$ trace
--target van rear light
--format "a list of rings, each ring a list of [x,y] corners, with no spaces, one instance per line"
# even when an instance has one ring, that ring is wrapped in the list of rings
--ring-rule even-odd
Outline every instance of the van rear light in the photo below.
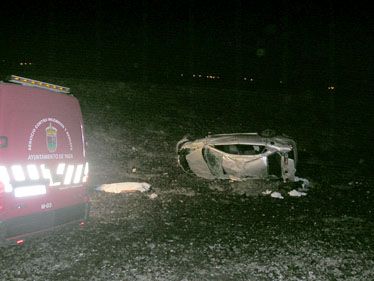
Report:
[[[10,167],[12,168],[11,169],[13,174],[14,180],[19,182],[21,181],[25,181],[25,176],[22,166],[18,165],[14,165]]]
[[[13,191],[12,185],[10,183],[10,178],[6,167],[4,166],[0,166],[0,181],[3,185],[4,187],[4,191],[8,193]]]

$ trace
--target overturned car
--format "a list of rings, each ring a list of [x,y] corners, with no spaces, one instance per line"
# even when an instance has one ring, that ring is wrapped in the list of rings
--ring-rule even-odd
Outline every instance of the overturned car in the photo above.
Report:
[[[295,176],[297,160],[297,150],[295,141],[284,135],[269,134],[269,130],[262,133],[246,133],[224,134],[209,135],[204,138],[193,140],[186,137],[179,141],[176,148],[177,152],[178,164],[185,172],[193,174],[206,179],[233,179],[235,180],[276,178],[283,179],[283,181],[295,181]]]

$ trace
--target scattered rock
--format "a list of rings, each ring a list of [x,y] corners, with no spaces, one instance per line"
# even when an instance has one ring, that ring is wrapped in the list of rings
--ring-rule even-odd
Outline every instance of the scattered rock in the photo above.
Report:
[[[153,193],[150,195],[149,196],[150,199],[154,199],[158,197],[159,196],[155,193]]]

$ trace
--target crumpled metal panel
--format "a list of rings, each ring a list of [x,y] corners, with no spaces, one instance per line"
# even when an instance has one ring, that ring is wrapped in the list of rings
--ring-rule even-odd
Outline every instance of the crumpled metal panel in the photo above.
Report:
[[[267,158],[262,156],[262,155],[254,157],[233,157],[229,155],[223,155],[223,161],[222,165],[224,170],[229,174],[239,178],[245,177],[264,178],[268,176],[267,167]]]
[[[185,157],[188,163],[190,168],[197,176],[208,179],[215,179],[215,178],[210,171],[203,157],[202,152],[202,148],[200,148],[193,151]]]

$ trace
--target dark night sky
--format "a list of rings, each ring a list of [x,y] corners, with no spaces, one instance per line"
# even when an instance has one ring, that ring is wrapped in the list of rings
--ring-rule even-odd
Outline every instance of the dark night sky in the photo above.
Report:
[[[121,69],[124,73],[133,72],[169,74],[202,72],[207,73],[218,73],[228,76],[252,75],[300,80],[306,83],[327,78],[331,80],[360,79],[368,84],[374,74],[373,70],[374,58],[373,42],[374,26],[369,5],[359,1],[336,5],[337,1],[261,1],[199,1],[195,0],[185,1],[103,1],[98,0],[88,2],[80,1],[60,3],[56,1],[37,1],[33,2],[12,1],[2,7],[0,22],[1,40],[0,59],[13,62],[26,61],[73,70],[85,68],[108,72],[113,69]],[[262,56],[257,53],[258,48],[265,51]]]

